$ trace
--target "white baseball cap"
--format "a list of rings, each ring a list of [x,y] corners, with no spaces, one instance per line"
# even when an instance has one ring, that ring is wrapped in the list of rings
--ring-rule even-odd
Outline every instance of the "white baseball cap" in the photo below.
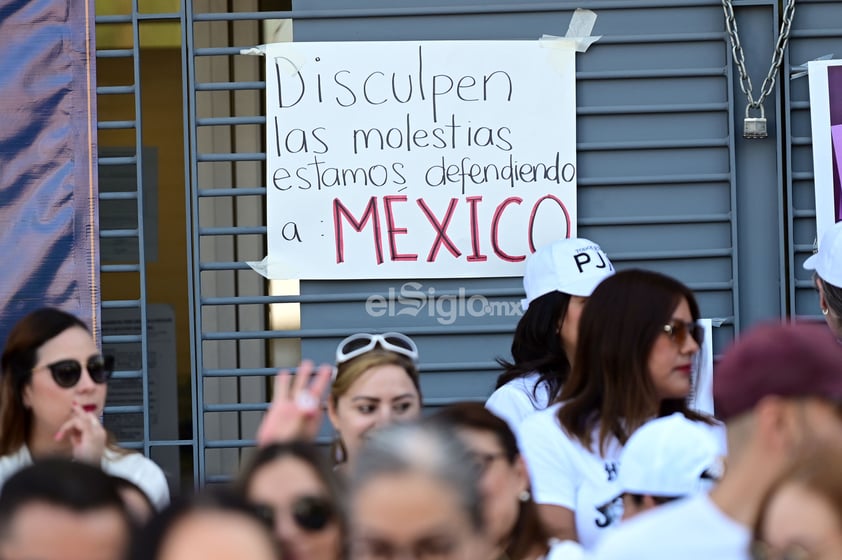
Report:
[[[588,297],[602,280],[614,273],[614,267],[599,245],[587,239],[581,238],[565,238],[541,247],[527,259],[523,282],[526,298],[521,301],[523,310],[527,309],[529,304],[539,297],[553,291],[559,291],[575,296]]]
[[[815,270],[819,277],[824,281],[837,287],[842,287],[842,222],[837,222],[825,231],[821,238],[818,251],[804,261],[803,267],[808,270]]]
[[[620,463],[616,487],[618,495],[626,493],[661,497],[682,497],[692,495],[709,489],[722,473],[720,445],[711,426],[687,419],[681,412],[651,420],[632,434],[620,454]]]

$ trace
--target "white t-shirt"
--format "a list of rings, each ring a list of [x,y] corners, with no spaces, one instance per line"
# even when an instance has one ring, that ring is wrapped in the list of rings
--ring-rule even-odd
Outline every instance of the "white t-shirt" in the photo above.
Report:
[[[562,405],[558,403],[528,417],[521,424],[518,431],[519,442],[531,476],[533,495],[536,503],[566,507],[574,512],[579,542],[586,551],[592,548],[622,517],[622,508],[616,506],[600,509],[605,502],[606,495],[611,495],[613,488],[612,481],[616,478],[621,446],[614,437],[607,443],[605,456],[583,447],[579,441],[568,436],[563,430],[557,418],[557,412]],[[598,447],[598,427],[594,435],[594,448]]]
[[[599,545],[592,555],[592,560],[677,560],[745,560],[749,559],[750,533],[749,529],[728,517],[719,510],[706,493],[698,496],[660,506],[625,522]]]
[[[544,560],[584,560],[584,552],[580,544],[574,541],[562,541],[555,539],[550,542],[550,547],[547,553],[544,557]]]
[[[102,470],[108,474],[126,479],[133,483],[145,492],[154,506],[159,511],[168,505],[170,497],[169,490],[165,475],[158,465],[140,453],[132,452],[121,454],[106,448],[101,464]],[[19,470],[34,463],[26,444],[15,453],[0,457],[0,489],[6,480]]]
[[[539,383],[540,373],[534,372],[525,376],[513,379],[494,391],[485,403],[485,407],[493,413],[507,422],[510,428],[515,432],[525,417],[537,411],[546,409],[549,404],[549,395],[547,383]]]

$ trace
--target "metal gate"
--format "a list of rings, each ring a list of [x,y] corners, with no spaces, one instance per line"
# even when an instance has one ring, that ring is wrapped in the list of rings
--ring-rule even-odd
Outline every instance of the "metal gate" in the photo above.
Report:
[[[335,343],[350,332],[395,329],[414,336],[421,348],[423,389],[426,407],[488,396],[497,373],[495,357],[506,356],[517,315],[468,313],[442,304],[478,295],[492,302],[510,302],[522,297],[518,279],[408,281],[267,282],[244,263],[265,256],[263,93],[262,60],[240,54],[241,48],[277,41],[483,39],[534,39],[546,34],[563,35],[574,9],[585,6],[599,14],[594,33],[603,37],[577,59],[577,107],[579,232],[599,242],[619,268],[638,266],[659,270],[683,280],[697,293],[704,316],[716,318],[715,348],[721,350],[747,325],[791,312],[814,314],[818,307],[800,263],[813,246],[814,220],[806,80],[783,80],[766,104],[770,138],[747,141],[740,136],[744,104],[734,72],[721,4],[713,0],[493,3],[482,0],[392,2],[367,0],[350,5],[343,0],[299,0],[292,6],[269,0],[109,1],[110,12],[97,15],[104,342],[117,352],[121,368],[106,410],[106,424],[161,463],[176,486],[228,480],[249,448],[276,368],[295,365],[301,356],[330,362]],[[765,76],[772,54],[780,16],[777,1],[734,2],[749,72],[756,84]],[[823,29],[832,19],[833,1],[799,2],[782,76],[813,57],[833,52],[840,31]],[[415,313],[392,311],[376,318],[365,304],[375,294],[398,305],[413,297]]]

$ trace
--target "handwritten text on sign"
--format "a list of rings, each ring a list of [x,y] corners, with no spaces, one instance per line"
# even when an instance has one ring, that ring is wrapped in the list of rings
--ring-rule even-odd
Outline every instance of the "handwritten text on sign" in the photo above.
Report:
[[[272,277],[316,279],[521,276],[523,262],[535,248],[560,237],[575,235],[576,204],[574,48],[563,41],[280,43],[267,46],[266,63],[269,272]]]

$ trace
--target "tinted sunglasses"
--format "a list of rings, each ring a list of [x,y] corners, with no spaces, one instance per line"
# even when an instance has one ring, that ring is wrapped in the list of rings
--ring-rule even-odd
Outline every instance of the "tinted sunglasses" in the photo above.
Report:
[[[701,347],[704,339],[704,329],[701,325],[694,321],[688,322],[678,320],[674,320],[663,326],[664,332],[680,347],[684,345],[688,336],[692,337],[695,342]]]
[[[751,560],[809,560],[813,555],[800,545],[796,544],[779,551],[774,549],[764,542],[760,541],[756,541],[751,545],[750,554]]]
[[[346,338],[339,343],[336,352],[336,364],[341,364],[372,350],[378,345],[383,349],[397,353],[407,357],[414,362],[417,362],[419,356],[416,344],[404,334],[396,332],[389,332],[382,334],[357,333]]]
[[[83,365],[78,361],[74,359],[66,359],[43,366],[49,370],[55,383],[63,388],[70,388],[76,385],[79,381],[81,377]],[[102,384],[108,381],[112,374],[114,369],[114,360],[113,356],[106,356],[96,355],[90,357],[84,367],[93,381],[98,384]]]
[[[476,471],[481,476],[485,474],[496,460],[501,459],[510,460],[505,452],[488,453],[484,453],[472,451],[468,453],[475,464]]]
[[[310,532],[322,531],[334,519],[334,509],[329,501],[325,498],[317,496],[304,496],[297,499],[293,504],[290,513],[293,520],[300,529]],[[274,525],[276,515],[274,510],[270,505],[260,504],[255,506],[260,516],[269,522]]]

